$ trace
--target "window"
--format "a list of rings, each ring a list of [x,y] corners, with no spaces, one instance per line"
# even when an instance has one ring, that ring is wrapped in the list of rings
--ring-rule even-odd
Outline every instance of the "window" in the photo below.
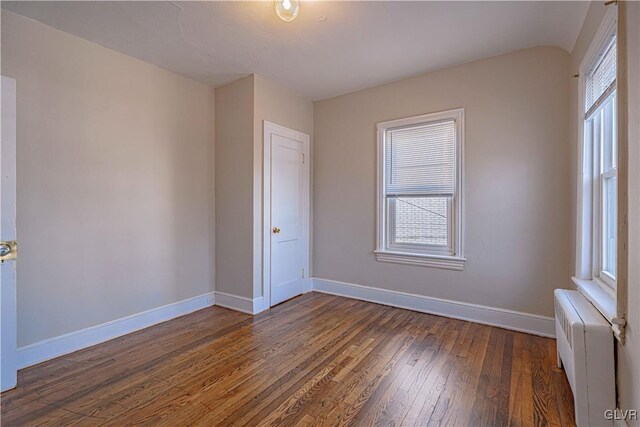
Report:
[[[464,262],[462,251],[462,181],[463,129],[464,109],[454,110],[380,123],[378,125],[378,243],[376,253],[377,260],[461,270]]]
[[[617,129],[617,68],[616,9],[611,7],[607,12],[579,70],[580,107],[578,119],[581,132],[579,142],[580,168],[578,180],[578,194],[576,262],[576,274],[573,279],[578,288],[613,325],[617,316],[616,289],[618,192],[617,171],[618,144]]]
[[[597,61],[588,72],[585,83],[585,103],[584,142],[592,152],[593,164],[593,198],[594,202],[593,215],[593,276],[614,290],[616,283],[617,182],[616,161],[617,153],[616,116],[616,40],[614,35],[598,56]]]

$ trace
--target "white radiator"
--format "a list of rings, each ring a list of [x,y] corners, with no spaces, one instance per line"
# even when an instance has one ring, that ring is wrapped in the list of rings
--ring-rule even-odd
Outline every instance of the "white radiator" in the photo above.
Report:
[[[605,419],[605,411],[615,409],[614,340],[610,324],[580,292],[556,289],[554,293],[555,297],[555,308],[558,366],[564,368],[574,396],[576,423],[578,427],[613,425],[613,421]]]

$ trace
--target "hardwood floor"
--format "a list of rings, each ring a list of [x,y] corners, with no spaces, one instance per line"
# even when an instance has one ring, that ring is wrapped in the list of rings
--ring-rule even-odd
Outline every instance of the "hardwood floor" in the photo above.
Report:
[[[564,373],[555,366],[555,345],[553,340],[482,325],[311,292],[254,317],[215,306],[18,372],[19,387],[1,395],[2,426],[45,425],[284,425],[407,425],[488,426],[573,425],[573,399]]]

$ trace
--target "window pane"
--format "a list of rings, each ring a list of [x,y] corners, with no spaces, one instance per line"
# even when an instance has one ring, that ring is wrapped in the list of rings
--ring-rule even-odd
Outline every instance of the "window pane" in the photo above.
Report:
[[[602,106],[601,113],[601,123],[602,157],[601,172],[605,172],[615,167],[615,119],[614,114],[615,96],[613,96]]]
[[[615,92],[612,98],[611,103],[612,137],[612,157],[611,162],[613,168],[617,167],[617,117],[616,108],[617,104]]]
[[[616,273],[616,224],[617,220],[616,195],[616,176],[604,179],[603,192],[603,239],[602,243],[603,263],[603,270],[615,277]]]
[[[448,209],[450,197],[395,197],[395,234],[392,239],[395,243],[448,246]]]

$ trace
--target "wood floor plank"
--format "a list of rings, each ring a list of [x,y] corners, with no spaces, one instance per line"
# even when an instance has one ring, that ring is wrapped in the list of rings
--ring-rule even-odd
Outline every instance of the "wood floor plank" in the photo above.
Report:
[[[387,366],[389,373],[380,383],[366,403],[360,410],[356,419],[357,424],[362,425],[367,425],[386,424],[390,421],[388,418],[390,404],[402,386],[404,382],[414,369],[415,363],[426,347],[429,341],[430,333],[429,323],[431,319],[426,319],[422,316],[416,316],[411,325],[412,330],[411,333],[416,339],[403,357],[392,366]]]
[[[522,398],[520,402],[521,406],[521,425],[528,426],[532,426],[534,425],[533,382],[533,365],[532,346],[533,338],[523,340],[523,344],[521,358],[523,365],[523,371],[521,387],[522,387]]]
[[[446,332],[439,342],[441,346],[435,357],[433,357],[421,382],[416,384],[415,397],[409,406],[409,408],[402,421],[403,425],[418,425],[422,423],[426,424],[439,397],[452,367],[450,363],[450,355],[461,331],[453,329],[453,321],[447,320],[444,327]]]
[[[3,426],[45,426],[66,425],[89,426],[157,425],[164,426],[200,425],[275,426],[402,425],[407,426],[574,425],[572,394],[563,371],[555,366],[555,344],[553,340],[478,324],[312,292],[279,305],[254,317],[216,306],[20,371],[18,388],[0,395],[0,414]]]
[[[433,381],[427,381],[424,388],[429,391],[423,398],[422,407],[415,420],[415,424],[420,425],[428,425],[429,421],[434,414],[441,397],[449,382],[451,375],[454,371],[456,355],[465,342],[468,342],[468,335],[471,329],[472,324],[467,322],[458,323],[459,321],[453,320],[448,321],[455,328],[456,335],[444,357],[439,360],[440,366],[438,370],[433,372]]]
[[[418,392],[425,383],[427,376],[437,357],[438,352],[442,350],[442,346],[445,330],[443,327],[444,319],[440,318],[430,326],[423,347],[420,352],[412,355],[412,359],[407,362],[406,367],[411,367],[410,373],[404,376],[404,379],[386,406],[377,422],[378,424],[393,425],[398,425],[404,420],[406,415],[417,396]]]
[[[471,413],[470,424],[476,426],[491,426],[496,425],[496,420],[498,409],[499,391],[501,379],[500,376],[501,372],[502,358],[507,332],[499,329],[491,330],[488,348],[481,370],[476,397]]]
[[[473,331],[469,334],[471,341],[466,352],[457,352],[454,369],[454,373],[440,397],[434,412],[429,421],[429,425],[468,425],[471,411],[475,402],[482,364],[485,357],[491,330],[479,325],[472,325]]]
[[[523,388],[523,382],[525,379],[523,367],[522,334],[517,334],[514,336],[513,353],[511,375],[511,382],[509,398],[509,402],[508,425],[517,427],[522,425],[522,410]]]
[[[536,425],[545,425],[558,426],[561,424],[558,406],[558,401],[555,396],[552,380],[552,374],[553,364],[549,363],[548,345],[546,341],[539,337],[533,337],[533,349],[532,353],[533,357],[533,378],[532,376],[533,387],[534,421]]]

